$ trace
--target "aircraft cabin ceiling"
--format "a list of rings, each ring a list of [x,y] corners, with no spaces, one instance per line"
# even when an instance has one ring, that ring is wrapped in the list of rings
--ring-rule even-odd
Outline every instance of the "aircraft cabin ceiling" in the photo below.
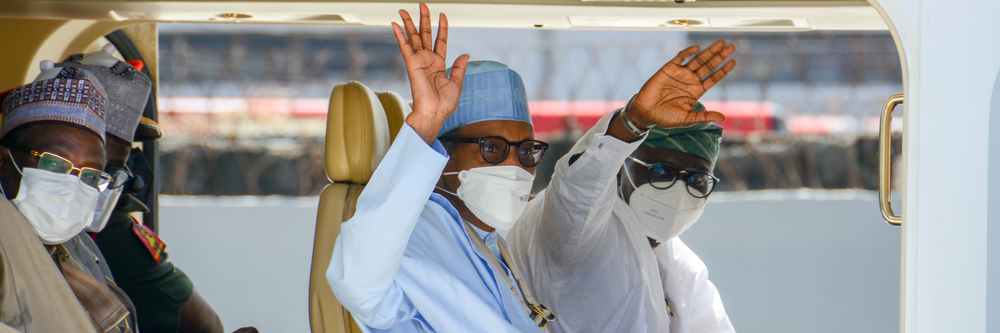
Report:
[[[591,29],[685,29],[699,31],[888,30],[884,20],[876,10],[863,0],[700,0],[678,3],[673,0],[656,1],[580,0],[446,1],[429,3],[431,11],[448,13],[451,26],[458,27]],[[274,1],[7,1],[0,8],[0,18],[68,19],[108,21],[164,22],[269,23],[291,24],[385,26],[398,19],[397,10],[401,8],[415,11],[418,2]]]

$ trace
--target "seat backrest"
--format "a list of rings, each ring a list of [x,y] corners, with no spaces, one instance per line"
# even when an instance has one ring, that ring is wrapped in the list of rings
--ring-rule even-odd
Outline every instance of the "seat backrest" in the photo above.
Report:
[[[309,314],[312,333],[353,333],[361,331],[351,317],[334,296],[325,277],[336,239],[339,234],[341,223],[353,215],[358,196],[390,146],[390,128],[386,112],[379,98],[372,90],[357,82],[336,85],[331,96],[328,115],[325,154],[325,164],[327,176],[333,183],[326,186],[320,196],[309,284]],[[397,117],[400,111],[392,111],[392,117]]]
[[[325,161],[327,174],[332,182],[343,183],[366,184],[390,145],[389,129],[385,110],[375,92],[358,82],[353,81],[348,83],[336,85],[331,95],[327,126],[325,150]]]
[[[394,141],[405,120],[406,116],[412,111],[412,106],[407,102],[397,93],[387,91],[385,92],[376,92],[376,94],[380,100],[386,112],[387,120],[389,125],[390,137],[391,141]]]

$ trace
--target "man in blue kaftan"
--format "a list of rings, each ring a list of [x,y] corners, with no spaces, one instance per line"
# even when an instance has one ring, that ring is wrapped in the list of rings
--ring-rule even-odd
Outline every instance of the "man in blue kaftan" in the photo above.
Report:
[[[326,276],[333,292],[366,332],[538,332],[554,316],[519,285],[520,276],[502,238],[497,235],[497,230],[509,230],[527,203],[535,167],[548,145],[534,139],[522,81],[517,73],[497,62],[468,62],[468,55],[459,56],[451,70],[445,70],[447,20],[442,13],[436,45],[432,47],[429,10],[421,3],[421,32],[417,31],[407,12],[400,11],[405,27],[393,24],[407,67],[415,106],[394,142],[358,199],[355,216],[342,224]]]

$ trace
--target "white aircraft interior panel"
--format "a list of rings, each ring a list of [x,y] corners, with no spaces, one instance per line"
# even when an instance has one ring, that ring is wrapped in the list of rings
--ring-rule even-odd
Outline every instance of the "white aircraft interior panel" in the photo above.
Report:
[[[790,7],[791,1],[727,1],[725,6],[687,4],[681,5],[659,2],[631,2],[627,6],[590,3],[552,1],[534,4],[443,3],[432,6],[433,16],[442,11],[449,13],[451,27],[553,28],[692,29],[731,30],[886,30],[887,26],[877,11],[863,2],[825,1],[799,2],[807,5]],[[25,1],[6,5],[0,9],[0,17],[81,19],[88,20],[183,22],[326,24],[331,25],[369,25],[384,26],[399,19],[396,15],[398,9],[412,4],[390,3],[325,2],[129,2],[103,1],[82,3],[59,1]],[[573,18],[593,17],[596,12],[601,14],[598,20],[584,24],[573,23]],[[698,21],[703,24],[675,24],[676,20]]]

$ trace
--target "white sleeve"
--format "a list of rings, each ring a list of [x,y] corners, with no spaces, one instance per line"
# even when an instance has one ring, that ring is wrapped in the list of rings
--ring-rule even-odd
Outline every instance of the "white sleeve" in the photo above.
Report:
[[[411,234],[439,178],[448,158],[439,142],[435,141],[434,146],[428,146],[409,125],[404,125],[389,150],[358,198],[356,211],[352,218],[342,224],[326,276],[332,290],[341,304],[363,323],[376,328],[390,326],[397,320],[399,312],[411,312],[405,308],[409,302],[394,280]]]
[[[666,258],[657,256],[662,268],[666,270],[664,277],[664,291],[670,301],[675,315],[671,325],[671,332],[712,333],[731,333],[735,332],[726,312],[717,289],[709,279],[709,274],[706,266],[700,258],[678,238],[676,237],[659,246],[664,247],[667,252]]]
[[[578,246],[585,246],[590,239],[600,237],[610,220],[611,209],[617,199],[617,187],[616,176],[625,159],[629,155],[641,144],[642,140],[628,143],[606,134],[610,121],[616,112],[612,112],[605,116],[576,143],[571,151],[564,156],[556,163],[555,172],[539,203],[543,206],[535,228],[535,239],[555,265],[571,265],[575,263]]]

